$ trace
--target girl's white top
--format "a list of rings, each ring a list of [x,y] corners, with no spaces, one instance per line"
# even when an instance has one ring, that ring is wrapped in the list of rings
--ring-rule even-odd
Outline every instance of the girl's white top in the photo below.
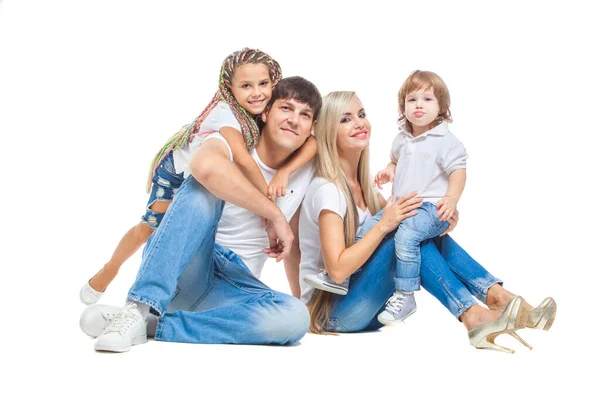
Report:
[[[190,144],[179,149],[173,152],[174,165],[177,173],[184,172],[184,179],[190,175],[189,165],[195,152],[209,135],[202,133],[211,132],[219,132],[222,127],[230,127],[236,129],[241,133],[241,127],[227,103],[220,101],[211,111],[202,123],[199,130],[199,134],[194,137]]]

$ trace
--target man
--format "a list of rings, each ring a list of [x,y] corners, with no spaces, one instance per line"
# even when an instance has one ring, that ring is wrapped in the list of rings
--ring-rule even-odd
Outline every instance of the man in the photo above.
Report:
[[[289,255],[294,237],[288,222],[299,207],[314,170],[312,161],[290,176],[286,196],[277,198],[277,205],[266,198],[248,181],[232,161],[231,150],[219,133],[212,133],[195,153],[190,165],[191,175],[184,181],[157,231],[152,235],[145,248],[136,280],[130,290],[126,306],[119,311],[91,307],[82,314],[82,329],[90,334],[89,325],[97,324],[98,317],[108,324],[96,340],[95,349],[116,352],[128,351],[132,345],[145,343],[148,316],[151,309],[159,316],[154,336],[156,340],[195,343],[288,344],[300,340],[308,330],[309,318],[306,307],[296,298],[272,290],[257,279],[267,256],[262,249],[268,248],[269,255],[279,260]],[[299,76],[281,80],[274,90],[270,101],[261,118],[264,123],[258,147],[251,153],[268,183],[279,168],[285,164],[310,136],[321,106],[321,96],[313,84]],[[261,218],[271,221],[270,233],[268,238]],[[108,313],[117,313],[112,319],[104,320]]]

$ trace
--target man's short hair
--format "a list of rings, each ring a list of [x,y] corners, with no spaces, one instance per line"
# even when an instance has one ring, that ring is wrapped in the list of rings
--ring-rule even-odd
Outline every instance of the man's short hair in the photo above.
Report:
[[[313,112],[313,120],[317,120],[322,104],[322,98],[320,92],[314,84],[304,78],[297,76],[281,79],[273,89],[272,96],[267,106],[268,109],[273,105],[276,100],[280,99],[297,101],[301,103],[308,104]]]

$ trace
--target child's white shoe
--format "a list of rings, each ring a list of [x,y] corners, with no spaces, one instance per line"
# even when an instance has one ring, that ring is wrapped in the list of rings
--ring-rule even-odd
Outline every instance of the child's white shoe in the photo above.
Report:
[[[104,292],[97,291],[90,286],[89,281],[80,289],[80,299],[82,303],[89,306],[94,304],[100,299]]]

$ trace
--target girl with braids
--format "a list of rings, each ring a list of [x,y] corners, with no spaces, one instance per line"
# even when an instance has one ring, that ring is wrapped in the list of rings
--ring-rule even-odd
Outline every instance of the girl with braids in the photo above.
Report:
[[[371,128],[364,109],[354,92],[334,92],[325,97],[315,135],[318,141],[317,167],[314,178],[307,190],[300,213],[299,230],[301,257],[300,268],[301,300],[308,305],[311,316],[310,330],[314,333],[333,332],[354,332],[374,330],[383,326],[376,316],[385,309],[387,300],[395,290],[396,257],[393,233],[401,222],[415,216],[422,202],[414,192],[386,202],[380,194],[375,192],[370,181],[368,152]],[[504,289],[501,281],[493,276],[474,260],[455,242],[445,234],[437,238],[424,241],[421,245],[421,285],[438,299],[467,329],[471,344],[476,347],[513,352],[494,343],[495,337],[503,333],[508,333],[529,348],[529,345],[514,332],[525,327],[549,330],[554,320],[557,304],[549,297],[534,309],[521,298]],[[343,296],[315,289],[303,279],[318,272],[324,268],[332,280],[339,284],[349,277],[352,290]],[[449,221],[449,233],[457,223],[458,214],[457,210]]]
[[[155,157],[149,175],[147,189],[150,194],[146,212],[141,221],[127,232],[121,240],[108,263],[83,286],[80,292],[80,299],[85,305],[95,304],[118,272],[122,264],[146,242],[151,234],[160,224],[176,192],[186,177],[190,175],[189,164],[195,152],[208,136],[228,142],[233,160],[250,182],[266,196],[275,201],[277,196],[284,196],[289,175],[312,159],[316,153],[316,142],[312,137],[307,141],[286,166],[280,168],[268,187],[257,165],[250,155],[249,150],[255,148],[259,139],[259,130],[256,119],[265,109],[271,99],[272,89],[282,77],[281,69],[278,63],[267,54],[259,50],[246,48],[229,55],[222,63],[218,89],[211,101],[201,114],[190,124],[183,127],[168,141]]]

